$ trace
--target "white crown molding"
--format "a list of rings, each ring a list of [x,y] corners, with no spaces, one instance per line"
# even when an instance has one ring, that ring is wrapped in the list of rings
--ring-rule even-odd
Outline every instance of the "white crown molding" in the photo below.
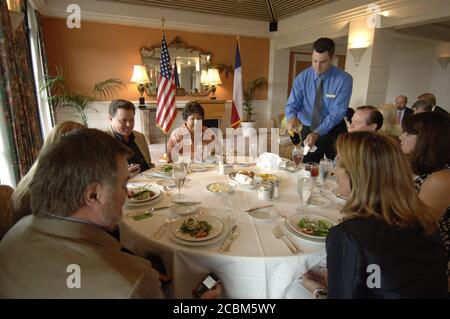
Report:
[[[153,7],[145,7],[140,5],[124,3],[115,3],[99,1],[78,0],[76,3],[81,7],[81,22],[88,21],[114,24],[136,26],[161,29],[161,17],[164,16],[166,20],[166,24],[165,29],[172,30],[179,30],[195,32],[247,36],[268,38],[272,37],[272,33],[268,33],[268,23],[264,22],[231,17],[208,14],[189,12],[180,10],[168,9],[164,9]],[[47,17],[67,18],[68,14],[65,8],[74,0],[47,0],[47,6],[42,14]]]
[[[348,31],[348,21],[373,14],[373,11],[369,10],[369,6],[377,5],[381,12],[388,11],[390,15],[387,17],[381,16],[381,28],[396,28],[419,24],[450,17],[450,1],[446,0],[430,0],[426,2],[419,0],[384,0],[375,2],[367,0],[342,0],[325,5],[285,19],[279,22],[279,30],[274,37],[277,41],[276,47],[279,49],[310,43],[320,34],[329,36],[334,38],[347,35]]]

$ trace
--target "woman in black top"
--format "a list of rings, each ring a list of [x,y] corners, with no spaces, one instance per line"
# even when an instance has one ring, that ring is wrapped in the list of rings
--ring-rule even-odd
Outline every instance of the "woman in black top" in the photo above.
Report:
[[[432,212],[420,201],[414,188],[411,170],[398,144],[391,138],[378,133],[367,132],[342,133],[337,142],[337,165],[336,172],[337,180],[348,199],[342,210],[346,217],[343,222],[331,229],[326,241],[328,277],[328,298],[447,298],[447,265],[444,248],[437,230],[437,224]]]

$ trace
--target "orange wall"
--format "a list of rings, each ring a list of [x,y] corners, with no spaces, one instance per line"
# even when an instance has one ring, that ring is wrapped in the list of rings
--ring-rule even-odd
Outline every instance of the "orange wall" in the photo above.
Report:
[[[135,84],[129,82],[134,64],[141,64],[140,48],[161,44],[161,33],[159,29],[89,22],[82,22],[81,29],[70,29],[66,27],[65,20],[52,18],[43,18],[44,36],[50,74],[56,74],[56,66],[61,66],[65,73],[67,83],[70,89],[82,93],[90,93],[94,83],[109,78],[118,78],[127,84],[127,89],[120,90],[120,97],[131,100],[138,100],[138,94]],[[177,35],[189,45],[197,47],[212,54],[212,61],[234,66],[236,38],[233,36],[166,30],[166,40],[169,44]],[[268,77],[269,51],[269,39],[246,37],[240,37],[241,61],[243,69],[243,80],[246,84],[258,77]],[[223,85],[218,86],[216,93],[217,99],[232,99],[233,76],[229,74],[228,78],[221,74]],[[266,92],[256,96],[256,99],[266,99]],[[179,100],[186,100],[190,97],[180,97]],[[146,96],[146,100],[152,99]]]

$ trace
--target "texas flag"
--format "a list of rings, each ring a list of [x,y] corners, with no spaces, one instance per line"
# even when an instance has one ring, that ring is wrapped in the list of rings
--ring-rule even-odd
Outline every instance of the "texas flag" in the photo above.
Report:
[[[236,128],[239,126],[242,117],[243,105],[243,95],[242,74],[241,59],[240,57],[239,42],[237,42],[235,60],[234,80],[233,91],[233,97],[231,113],[231,127]]]

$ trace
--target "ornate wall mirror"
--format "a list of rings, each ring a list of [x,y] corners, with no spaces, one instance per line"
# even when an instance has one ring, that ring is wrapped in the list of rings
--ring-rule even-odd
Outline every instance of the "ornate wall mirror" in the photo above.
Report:
[[[179,81],[180,85],[177,89],[177,96],[189,95],[194,96],[207,96],[209,93],[207,86],[201,83],[201,79],[202,71],[207,71],[207,66],[210,64],[212,55],[197,48],[188,46],[180,37],[176,37],[168,46],[171,61],[172,65],[176,60]],[[149,96],[156,96],[159,79],[161,50],[160,46],[152,46],[148,48],[144,47],[140,50],[142,61],[146,68],[150,82],[146,86],[146,94]]]

